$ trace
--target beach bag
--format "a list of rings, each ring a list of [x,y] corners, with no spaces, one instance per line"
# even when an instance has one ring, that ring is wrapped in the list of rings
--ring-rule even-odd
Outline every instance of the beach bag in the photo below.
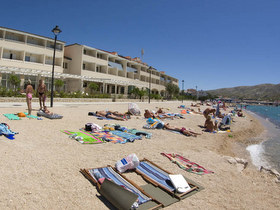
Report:
[[[131,169],[135,169],[139,164],[139,160],[137,156],[135,155],[137,154],[131,154],[129,155],[125,158],[122,159],[116,162],[115,166],[120,173],[122,173],[126,171],[127,170]]]
[[[129,103],[128,106],[128,112],[132,114],[133,115],[140,115],[141,113],[139,108],[137,104],[133,103]]]

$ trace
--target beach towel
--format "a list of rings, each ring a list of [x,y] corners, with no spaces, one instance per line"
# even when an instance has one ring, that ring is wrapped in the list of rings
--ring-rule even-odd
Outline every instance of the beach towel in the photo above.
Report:
[[[33,119],[37,119],[38,117],[30,114],[29,116],[28,113],[24,112],[24,114],[25,114],[27,118]]]
[[[12,140],[14,139],[14,135],[19,133],[15,132],[14,132],[9,129],[7,125],[8,124],[2,123],[0,123],[0,135],[3,135],[9,139]]]
[[[164,156],[165,156],[171,160],[172,162],[177,164],[178,166],[186,171],[200,175],[212,173],[215,173],[212,171],[208,170],[201,166],[196,163],[192,162],[189,160],[180,155],[176,154],[160,153]]]
[[[126,143],[126,140],[118,136],[111,134],[107,132],[101,131],[103,132],[92,132],[91,135],[102,139],[103,140],[108,142],[117,143],[123,144]]]
[[[73,132],[66,130],[62,130],[60,131],[68,135],[73,137],[75,139],[79,141],[80,143],[85,144],[94,144],[103,143],[105,142],[101,139],[97,137],[92,135],[89,133],[83,131],[77,132]],[[83,137],[81,138],[78,137]]]
[[[10,120],[21,120],[21,118],[14,114],[2,114]]]
[[[133,134],[128,133],[117,130],[112,130],[114,131],[110,131],[111,134],[116,135],[124,139],[128,142],[134,142],[136,140],[141,140],[142,138],[141,136],[137,136]]]
[[[152,137],[152,133],[140,130],[132,129],[128,129],[127,132],[128,132],[135,135],[140,136],[145,136],[145,138],[150,139]]]

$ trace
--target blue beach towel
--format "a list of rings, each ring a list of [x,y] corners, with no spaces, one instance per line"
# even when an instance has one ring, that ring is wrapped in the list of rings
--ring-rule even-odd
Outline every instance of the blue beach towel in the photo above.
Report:
[[[12,140],[14,139],[14,135],[19,133],[15,132],[14,132],[10,130],[6,124],[2,123],[0,125],[0,135],[3,135],[9,139]]]
[[[142,138],[143,137],[132,134],[124,132],[118,130],[117,130],[110,131],[111,134],[116,135],[124,139],[126,139],[127,142],[134,142],[136,140],[141,140]]]

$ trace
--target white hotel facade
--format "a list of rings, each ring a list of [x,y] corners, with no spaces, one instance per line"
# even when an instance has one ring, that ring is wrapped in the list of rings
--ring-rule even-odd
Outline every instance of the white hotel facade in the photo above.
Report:
[[[131,87],[145,88],[149,88],[150,71],[151,69],[151,89],[152,93],[165,94],[165,84],[172,83],[178,86],[178,79],[172,77],[165,74],[165,72],[159,71],[154,68],[150,68],[138,58],[132,58],[119,55],[115,52],[110,52],[79,44],[74,44],[65,46],[65,42],[57,40],[54,70],[54,78],[63,80],[65,84],[64,91],[69,92],[79,91],[84,92],[89,91],[88,86],[91,81],[99,84],[101,93],[116,94],[121,94],[126,95]],[[44,79],[49,91],[51,84],[54,44],[54,39],[8,28],[0,27],[0,78],[2,87],[10,87],[8,76],[12,74],[18,75],[21,81],[20,88],[24,89],[27,80],[30,79],[36,89],[40,79]]]

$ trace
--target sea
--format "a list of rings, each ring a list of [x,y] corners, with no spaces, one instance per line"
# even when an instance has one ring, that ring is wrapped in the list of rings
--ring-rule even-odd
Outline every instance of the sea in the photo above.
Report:
[[[254,140],[258,140],[259,144],[250,145],[246,149],[249,151],[253,164],[257,167],[263,166],[271,169],[273,168],[280,172],[280,106],[273,106],[251,105],[246,106],[246,111],[248,112],[260,121],[263,125],[265,129],[263,133]]]

